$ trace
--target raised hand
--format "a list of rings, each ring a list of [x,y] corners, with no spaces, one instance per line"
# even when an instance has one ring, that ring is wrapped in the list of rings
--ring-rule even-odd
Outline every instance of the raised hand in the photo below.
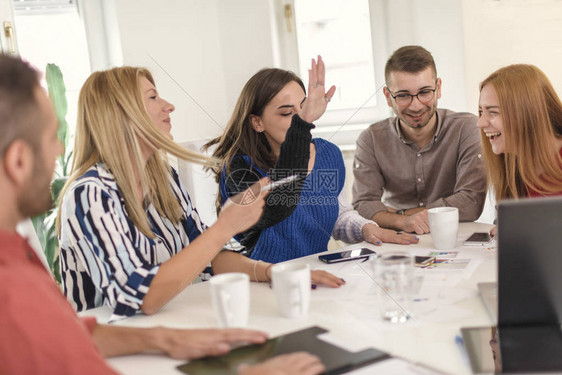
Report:
[[[311,123],[315,121],[321,117],[325,111],[329,102],[335,93],[336,87],[332,85],[328,91],[326,91],[325,86],[325,66],[321,56],[318,56],[317,61],[312,58],[311,65],[309,72],[308,95],[305,101],[299,116],[305,121]]]

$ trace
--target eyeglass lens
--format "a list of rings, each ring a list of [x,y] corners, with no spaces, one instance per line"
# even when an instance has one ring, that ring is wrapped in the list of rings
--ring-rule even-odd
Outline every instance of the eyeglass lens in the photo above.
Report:
[[[432,100],[434,96],[434,91],[436,90],[421,90],[421,91],[414,95],[405,93],[396,95],[395,98],[397,104],[402,105],[409,105],[412,101],[414,97],[417,97],[420,102],[426,103]]]

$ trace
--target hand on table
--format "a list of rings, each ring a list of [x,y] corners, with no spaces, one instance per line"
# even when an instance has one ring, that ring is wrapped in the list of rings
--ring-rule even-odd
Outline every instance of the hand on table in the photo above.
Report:
[[[419,242],[419,238],[413,235],[406,233],[398,233],[393,230],[381,228],[375,224],[369,223],[362,226],[362,234],[364,240],[373,244],[377,246],[381,246],[382,242],[389,243],[403,244],[405,245],[414,244]]]
[[[421,234],[430,233],[428,215],[428,210],[426,209],[422,211],[411,215],[407,215],[401,216],[400,221],[399,227],[403,230],[407,232],[414,233],[421,235]]]
[[[311,270],[311,280],[313,285],[322,285],[327,286],[333,288],[338,288],[346,282],[344,280],[326,271],[322,270]]]
[[[338,288],[342,285],[346,283],[344,280],[326,271],[322,270],[311,270],[311,281],[314,289],[316,285],[322,285],[327,286],[333,288]],[[266,274],[269,280],[272,280],[271,267],[267,267],[266,270]]]
[[[308,95],[302,107],[302,109],[299,115],[301,119],[309,123],[312,123],[321,117],[325,111],[329,102],[335,93],[336,87],[332,85],[326,93],[325,89],[325,66],[321,56],[318,56],[317,63],[313,58],[311,64],[311,68],[309,72]]]
[[[261,344],[267,340],[267,334],[259,331],[244,329],[235,329],[231,328],[223,329],[170,329],[159,327],[154,329],[160,331],[158,334],[163,351],[172,358],[183,359],[193,359],[208,356],[215,356],[224,354],[230,351],[231,344],[242,343]]]
[[[318,357],[304,352],[296,352],[290,354],[280,355],[267,360],[259,364],[250,366],[244,364],[238,367],[238,375],[314,375],[322,373],[325,369]]]

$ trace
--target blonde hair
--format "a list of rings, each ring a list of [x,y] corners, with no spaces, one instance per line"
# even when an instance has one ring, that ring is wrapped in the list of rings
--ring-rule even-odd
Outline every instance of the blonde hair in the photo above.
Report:
[[[117,67],[109,70],[94,72],[85,82],[80,92],[78,104],[78,113],[73,160],[71,174],[61,193],[61,198],[75,180],[97,163],[103,163],[112,173],[124,199],[126,211],[133,222],[146,236],[154,237],[144,208],[137,198],[135,182],[139,181],[146,200],[152,203],[160,215],[176,223],[182,218],[183,212],[169,184],[170,168],[165,151],[179,158],[207,166],[216,164],[215,160],[183,148],[175,143],[157,128],[148,115],[141,90],[140,81],[143,76],[154,85],[154,80],[148,69],[133,67]],[[156,151],[148,160],[145,167],[140,140]],[[57,219],[57,229],[60,235],[60,210]]]
[[[483,131],[481,133],[483,154],[487,168],[488,180],[495,192],[497,200],[527,196],[530,191],[546,194],[562,191],[562,160],[553,140],[562,139],[562,104],[552,85],[544,73],[534,65],[518,64],[502,68],[493,73],[481,83],[480,90],[488,84],[493,87],[498,98],[504,130],[502,134],[505,139],[505,154],[495,155]]]

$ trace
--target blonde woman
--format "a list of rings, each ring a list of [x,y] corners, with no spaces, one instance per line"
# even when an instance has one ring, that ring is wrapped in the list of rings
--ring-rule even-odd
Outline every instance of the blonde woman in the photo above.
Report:
[[[211,261],[215,273],[230,271],[246,272],[255,281],[270,280],[270,264],[250,260],[236,253],[221,250],[223,245],[235,234],[252,226],[260,218],[264,204],[264,194],[257,193],[266,180],[261,180],[251,187],[257,198],[249,204],[230,204],[221,212],[216,223],[208,229],[202,222],[175,170],[167,163],[165,152],[189,161],[205,164],[214,162],[203,156],[183,149],[172,141],[170,115],[175,107],[159,96],[150,72],[142,68],[123,67],[94,73],[85,82],[79,97],[75,152],[71,176],[64,188],[59,219],[60,256],[63,291],[77,311],[108,304],[114,309],[114,319],[130,316],[140,311],[149,314],[154,313],[195,279]],[[336,287],[341,283],[336,277],[324,272],[317,274],[317,280]]]

